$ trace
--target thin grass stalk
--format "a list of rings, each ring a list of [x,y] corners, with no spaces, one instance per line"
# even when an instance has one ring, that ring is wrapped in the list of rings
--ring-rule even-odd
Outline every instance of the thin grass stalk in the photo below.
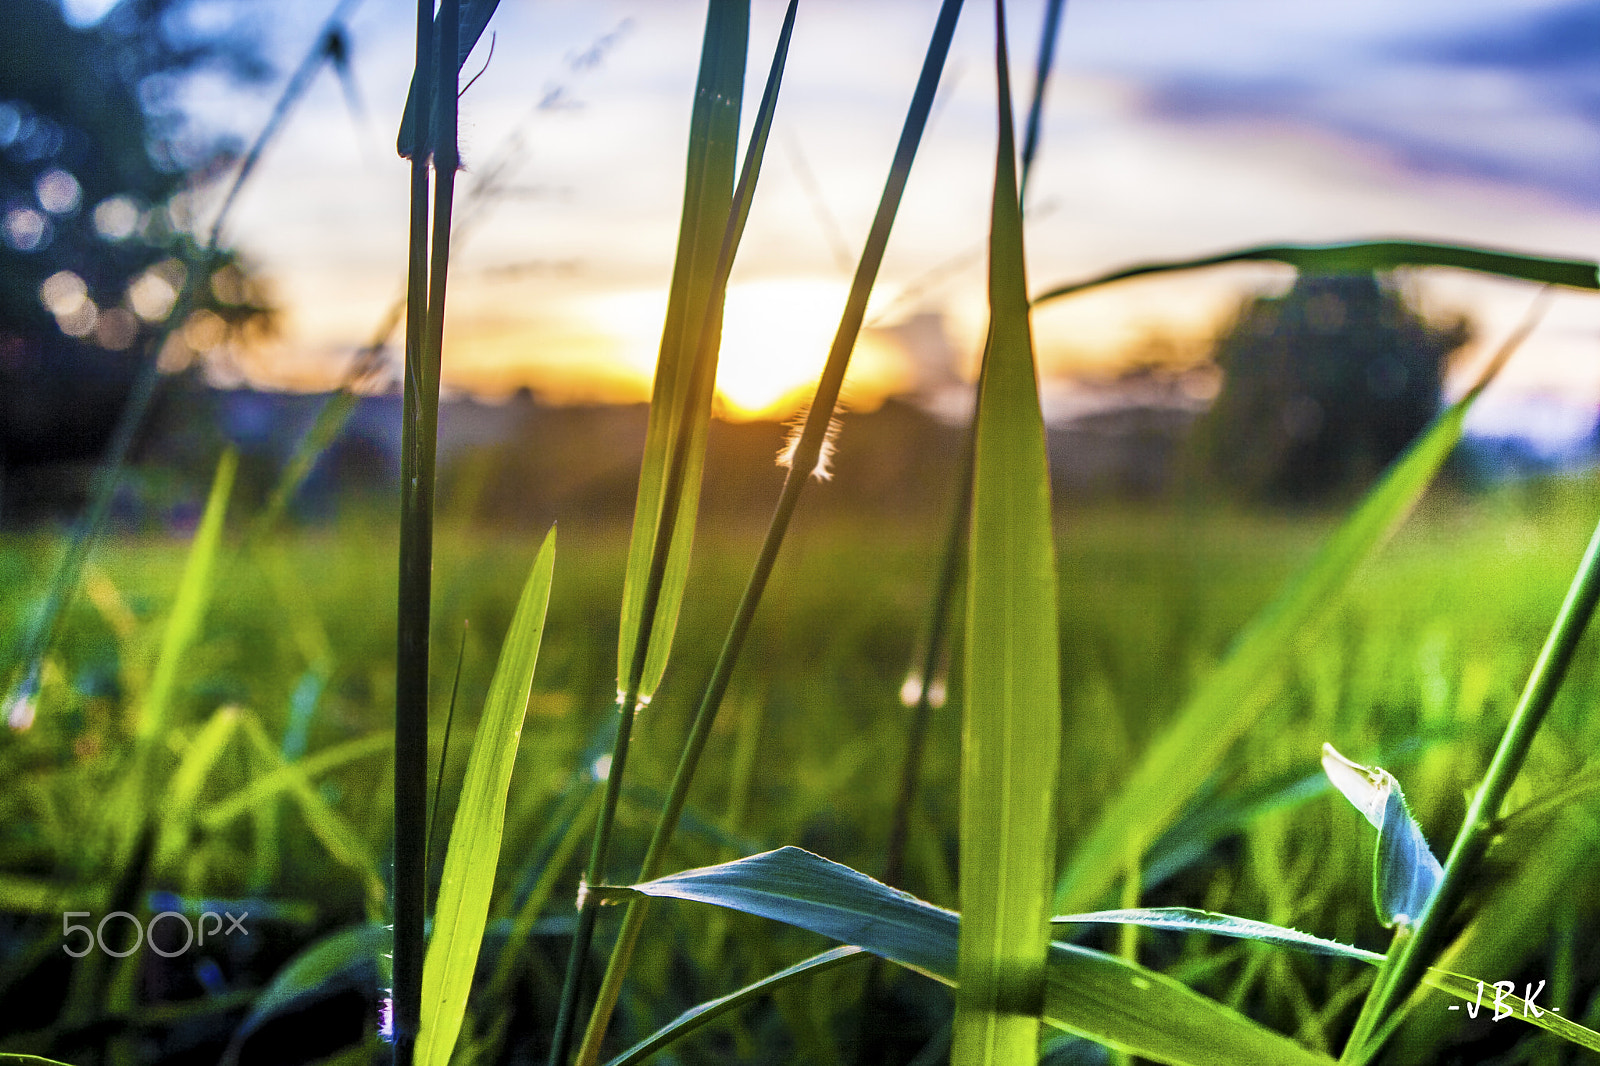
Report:
[[[649,566],[620,702],[618,727],[594,841],[578,901],[579,915],[565,979],[550,1059],[552,1066],[565,1062],[573,1035],[582,968],[593,938],[598,902],[588,897],[586,886],[602,882],[611,830],[622,785],[633,721],[638,711],[639,695],[650,659],[650,647],[662,601],[668,563],[672,553],[698,427],[697,421],[685,415],[678,421],[660,501]],[[686,394],[693,397],[708,389],[714,379],[722,322],[723,298],[759,178],[796,17],[798,0],[790,0],[732,201],[709,290]]]
[[[1449,937],[1448,924],[1471,886],[1471,879],[1496,830],[1498,814],[1565,677],[1580,640],[1600,600],[1600,530],[1597,526],[1525,687],[1449,853],[1438,888],[1407,937],[1397,944],[1398,957],[1379,977],[1362,1012],[1363,1022],[1352,1035],[1342,1061],[1365,1063],[1375,1056],[1403,1014],[1403,1005]]]
[[[41,661],[57,637],[64,614],[80,582],[84,568],[106,520],[112,500],[159,383],[159,356],[167,341],[187,319],[204,287],[210,283],[210,267],[231,209],[265,151],[330,54],[326,46],[329,35],[359,0],[341,0],[274,107],[272,114],[236,172],[206,240],[191,263],[172,309],[146,346],[141,367],[114,428],[112,437],[95,477],[88,508],[79,519],[51,577],[45,601],[28,630],[15,664],[3,669],[6,674],[20,667],[21,675],[11,677],[6,705],[18,698],[31,698],[37,689]]]
[[[918,695],[908,736],[897,800],[887,844],[883,881],[897,886],[901,873],[909,829],[910,811],[915,802],[926,735],[933,710],[930,694],[934,680],[945,660],[948,634],[949,606],[961,577],[969,528],[973,474],[975,413],[978,407],[980,383],[974,387],[974,402],[967,424],[950,523],[945,538],[941,566],[927,614]],[[1053,63],[1065,0],[1049,0],[1041,35],[1021,166],[1019,200],[1025,193],[1041,137],[1044,98]],[[882,967],[874,961],[872,971],[875,976]],[[986,335],[984,357],[988,357],[989,339]]]
[[[420,1023],[427,884],[428,670],[431,599],[433,468],[437,421],[437,374],[430,374],[427,366],[437,349],[432,346],[429,238],[429,152],[425,145],[412,153],[409,256],[402,440],[402,468],[396,673],[393,1006],[394,1062],[399,1066],[411,1066]],[[437,42],[432,0],[418,0],[415,85],[419,102],[449,95],[452,119],[455,92],[435,92],[435,79],[455,65],[438,59],[442,54],[454,58],[459,23],[458,0],[446,0],[447,11],[441,11]],[[446,114],[443,104],[435,104],[436,117]]]
[[[431,873],[433,866],[433,846],[438,840],[438,827],[437,818],[447,764],[454,716],[456,710],[466,642],[469,625],[464,622],[441,741],[441,748],[428,820],[425,854],[425,864]],[[437,884],[434,889],[435,907],[439,889]]]
[[[804,485],[815,470],[839,396],[843,378],[864,319],[866,307],[929,114],[961,8],[961,0],[944,0],[888,177],[829,356],[794,453],[760,552],[698,709],[638,878],[641,882],[657,876],[684,807],[692,780]],[[630,900],[577,1060],[580,1066],[594,1066],[647,912],[646,900]]]

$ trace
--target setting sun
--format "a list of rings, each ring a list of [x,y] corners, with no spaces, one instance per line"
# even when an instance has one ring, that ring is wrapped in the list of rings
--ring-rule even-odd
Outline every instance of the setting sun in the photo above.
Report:
[[[825,363],[847,292],[845,284],[821,279],[781,278],[732,285],[728,291],[716,389],[723,415],[737,420],[782,417],[804,405]],[[616,339],[618,358],[646,375],[653,374],[667,298],[663,289],[608,294],[591,301],[590,313],[595,329]],[[858,342],[847,380],[845,399],[852,407],[873,409],[888,395],[911,386],[913,374],[903,353],[894,345],[868,333]]]

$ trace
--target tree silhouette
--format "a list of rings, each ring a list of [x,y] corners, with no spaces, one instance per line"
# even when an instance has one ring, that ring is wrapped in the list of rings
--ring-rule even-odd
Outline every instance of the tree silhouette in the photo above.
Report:
[[[8,472],[43,462],[92,458],[104,447],[145,348],[172,304],[196,247],[183,193],[217,172],[237,150],[228,140],[191,127],[178,108],[177,89],[183,77],[205,67],[219,67],[242,79],[266,74],[250,42],[236,35],[191,32],[184,16],[192,0],[124,0],[90,28],[71,25],[53,0],[5,0],[5,33],[0,34],[0,461]],[[243,329],[266,324],[264,301],[234,255],[223,254],[183,335],[194,349],[212,345]]]
[[[1472,331],[1464,318],[1440,323],[1426,318],[1386,279],[1370,274],[1299,277],[1286,294],[1248,299],[1215,344],[1214,359],[1223,372],[1223,386],[1199,430],[1202,454],[1212,476],[1229,492],[1249,500],[1306,503],[1355,490],[1369,481],[1426,426],[1439,409],[1443,373],[1449,356],[1466,343]]]

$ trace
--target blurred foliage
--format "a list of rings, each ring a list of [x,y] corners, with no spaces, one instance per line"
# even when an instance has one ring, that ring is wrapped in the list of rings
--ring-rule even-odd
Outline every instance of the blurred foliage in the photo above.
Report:
[[[201,29],[197,0],[124,0],[93,26],[73,26],[55,0],[8,0],[0,43],[0,460],[8,472],[44,462],[93,458],[108,437],[144,351],[158,333],[192,269],[208,270],[193,313],[168,343],[164,358],[174,364],[271,324],[265,295],[234,253],[225,252],[202,262],[194,190],[223,171],[237,154],[237,144],[186,119],[180,107],[184,78],[216,69],[236,79],[260,79],[267,69],[249,39],[227,27]]]
[[[1353,493],[1371,481],[1433,418],[1440,407],[1442,379],[1447,360],[1471,338],[1466,319],[1432,320],[1417,310],[1389,278],[1368,274],[1300,275],[1285,295],[1249,298],[1218,339],[1212,356],[1223,373],[1223,387],[1199,430],[1199,445],[1204,464],[1219,485],[1247,500],[1300,503]]]

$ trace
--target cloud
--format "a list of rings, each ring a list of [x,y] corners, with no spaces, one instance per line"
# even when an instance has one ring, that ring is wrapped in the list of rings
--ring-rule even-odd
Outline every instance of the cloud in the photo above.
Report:
[[[1279,64],[1252,63],[1245,69],[1191,67],[1178,73],[1150,76],[1141,102],[1149,116],[1181,124],[1262,123],[1314,129],[1384,153],[1395,165],[1420,175],[1450,176],[1517,187],[1550,196],[1582,209],[1600,208],[1600,189],[1593,176],[1600,168],[1600,9],[1584,3],[1481,15],[1466,23],[1425,31],[1412,24],[1374,35],[1355,48],[1347,38],[1324,56],[1290,41]]]

